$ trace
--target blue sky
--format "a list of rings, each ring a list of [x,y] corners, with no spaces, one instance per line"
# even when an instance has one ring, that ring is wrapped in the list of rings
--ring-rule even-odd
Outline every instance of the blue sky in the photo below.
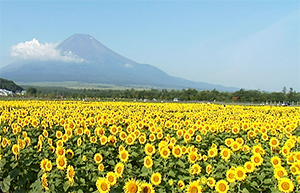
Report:
[[[89,34],[114,51],[137,62],[150,64],[159,68],[171,75],[197,81],[249,89],[257,89],[269,91],[281,91],[284,86],[288,88],[293,87],[296,91],[300,92],[300,2],[295,0],[213,1],[141,1],[116,1],[66,1],[13,1],[0,1],[0,66],[7,65],[17,59],[11,56],[11,47],[20,43],[30,41],[35,37],[41,44],[52,43],[59,43],[75,33]]]

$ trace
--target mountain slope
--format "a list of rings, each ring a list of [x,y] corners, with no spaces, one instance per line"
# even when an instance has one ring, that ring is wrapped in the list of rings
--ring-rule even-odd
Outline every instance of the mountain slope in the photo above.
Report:
[[[172,88],[176,89],[189,88],[194,88],[200,90],[209,90],[216,89],[222,91],[233,91],[237,89],[225,87],[218,85],[213,85],[206,83],[189,81],[181,78],[173,77],[153,66],[146,64],[139,64],[111,50],[89,35],[77,34],[70,37],[57,46],[56,49],[60,50],[62,55],[68,55],[75,56],[82,59],[82,62],[67,62],[48,60],[50,61],[21,61],[13,63],[0,69],[0,77],[11,79],[18,82],[51,82],[72,81],[94,83],[101,83],[121,85],[145,85],[155,87]]]
[[[7,79],[0,78],[0,89],[5,89],[13,92],[25,90],[20,86],[16,84],[16,83],[11,80],[7,80]]]

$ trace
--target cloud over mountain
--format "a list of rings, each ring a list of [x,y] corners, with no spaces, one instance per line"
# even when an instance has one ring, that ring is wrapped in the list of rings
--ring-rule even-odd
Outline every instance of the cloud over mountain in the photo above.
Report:
[[[68,62],[83,62],[84,60],[76,55],[74,55],[71,51],[62,53],[59,49],[56,49],[56,48],[58,44],[48,43],[43,44],[38,41],[38,40],[34,38],[30,41],[22,42],[12,46],[10,55],[18,59],[25,60],[40,60],[45,61],[50,60]]]

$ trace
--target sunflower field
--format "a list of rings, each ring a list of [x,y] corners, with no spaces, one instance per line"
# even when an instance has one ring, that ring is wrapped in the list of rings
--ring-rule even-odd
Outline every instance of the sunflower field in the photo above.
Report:
[[[188,192],[192,193],[207,192],[216,192],[220,193],[233,192],[251,193],[256,192],[300,192],[300,107],[254,106],[208,104],[196,103],[149,103],[127,102],[92,102],[70,101],[36,101],[0,101],[0,187],[3,192],[118,192],[132,193],[141,192],[145,193],[160,192]]]

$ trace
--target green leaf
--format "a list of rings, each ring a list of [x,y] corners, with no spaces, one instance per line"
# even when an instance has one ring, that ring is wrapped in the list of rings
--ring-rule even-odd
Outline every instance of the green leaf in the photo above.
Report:
[[[30,157],[30,158],[25,160],[24,163],[27,167],[28,166],[31,165],[33,161],[32,157]]]
[[[127,166],[128,169],[132,169],[132,164],[129,163]]]
[[[18,177],[18,173],[19,174],[21,170],[19,169],[15,169],[11,171],[10,174],[10,178],[12,179],[16,177],[17,175]]]
[[[131,153],[132,157],[138,157],[140,155],[138,153],[134,152]]]
[[[1,184],[1,190],[4,192],[8,192],[10,188],[11,183],[11,179],[9,174],[6,178],[3,178],[5,179],[1,182],[0,186]]]
[[[275,187],[269,189],[272,191],[270,192],[275,193],[280,193],[280,191]]]
[[[115,165],[115,164],[114,160],[110,160],[106,162],[110,165]]]
[[[4,166],[6,163],[6,159],[4,157],[0,162],[0,168],[4,167]]]
[[[141,170],[142,173],[146,172],[147,173],[148,173],[148,169],[147,168],[143,166]]]
[[[64,191],[66,192],[70,186],[70,182],[68,181],[66,181],[63,186]]]
[[[168,173],[169,176],[174,177],[176,176],[175,172],[172,170],[171,169]]]
[[[20,177],[18,185],[23,185],[27,182],[28,178],[24,176],[25,177]]]
[[[183,168],[185,167],[184,161],[183,163],[180,159],[179,161],[178,159],[177,164],[178,165]]]
[[[263,181],[264,177],[265,179],[266,174],[262,173],[263,174],[257,175],[257,178],[261,181]]]
[[[251,187],[255,187],[254,188],[259,186],[257,182],[255,181],[254,180],[251,184]]]
[[[13,170],[17,165],[18,167],[18,162],[14,162],[9,165],[12,167]]]
[[[251,193],[245,188],[243,188],[242,193]]]
[[[55,185],[56,187],[60,187],[60,185],[61,185],[63,181],[60,179],[58,177],[55,181]]]
[[[37,189],[36,190],[42,189],[42,185],[40,179],[39,178],[33,183],[32,183],[30,187],[33,189]]]
[[[82,184],[85,184],[85,179],[83,178],[81,178],[79,179]]]
[[[266,179],[262,182],[265,184],[273,184],[271,179]]]
[[[78,192],[79,193],[84,193],[83,190],[79,189]]]

